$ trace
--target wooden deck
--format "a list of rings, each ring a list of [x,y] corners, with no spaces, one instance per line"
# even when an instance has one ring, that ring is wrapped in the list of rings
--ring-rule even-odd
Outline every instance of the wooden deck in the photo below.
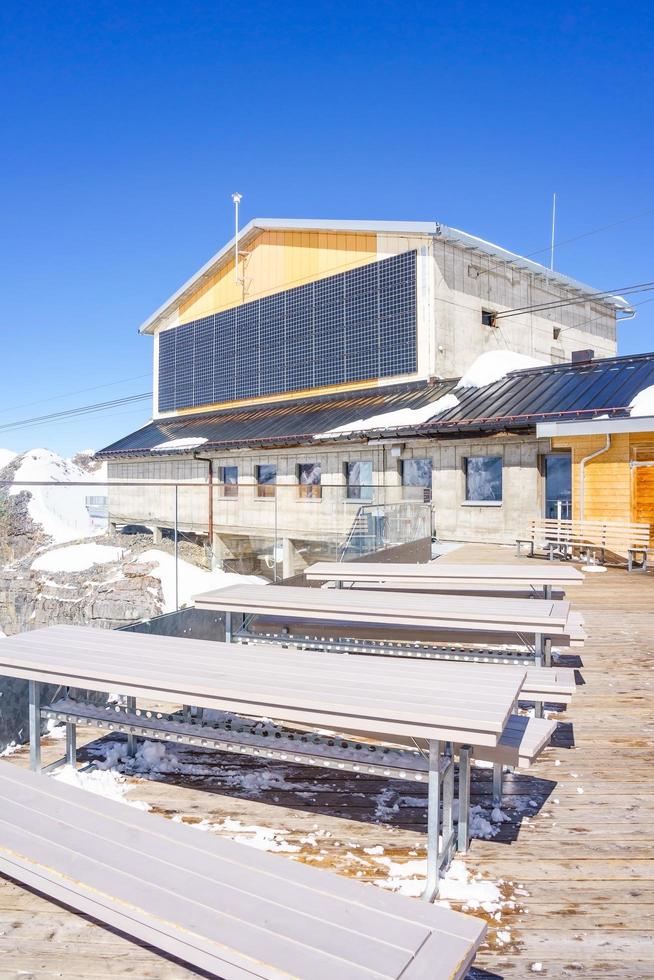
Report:
[[[479,910],[491,923],[488,944],[480,951],[473,977],[579,976],[629,979],[654,977],[654,763],[652,701],[654,693],[654,577],[612,569],[603,574],[588,575],[582,588],[569,588],[567,597],[585,614],[589,638],[582,652],[563,656],[580,660],[583,681],[569,709],[562,713],[555,743],[527,774],[507,778],[505,810],[512,818],[493,840],[474,840],[465,862],[468,871],[499,884],[503,902],[499,920]],[[181,762],[181,771],[131,781],[130,798],[146,801],[155,811],[241,839],[264,839],[260,828],[270,829],[267,846],[279,851],[280,859],[299,860],[364,880],[398,879],[398,865],[425,858],[424,787],[317,771],[304,767],[275,766],[176,747],[170,748]],[[190,978],[198,974],[0,878],[0,978],[30,978]],[[511,549],[470,546],[448,556],[451,562],[512,561]],[[490,810],[490,772],[484,769],[474,772],[473,801]],[[0,763],[26,765],[26,753],[21,750]],[[44,752],[44,763],[60,754],[61,744],[53,742]],[[383,856],[368,852],[383,846]]]

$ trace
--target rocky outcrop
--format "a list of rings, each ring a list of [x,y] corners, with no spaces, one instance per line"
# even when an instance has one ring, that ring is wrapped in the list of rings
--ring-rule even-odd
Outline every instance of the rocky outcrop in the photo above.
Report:
[[[0,628],[8,635],[57,623],[94,625],[105,628],[113,628],[157,615],[162,610],[161,582],[150,575],[152,567],[145,564],[130,563],[130,573],[123,577],[124,569],[119,562],[78,573],[38,572],[13,567],[0,572]]]

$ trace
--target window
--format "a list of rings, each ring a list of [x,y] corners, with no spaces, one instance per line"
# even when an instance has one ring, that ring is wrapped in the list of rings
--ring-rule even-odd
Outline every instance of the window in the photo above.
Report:
[[[372,461],[357,461],[345,463],[346,491],[346,495],[348,499],[355,500],[372,500]]]
[[[466,458],[465,463],[466,491],[466,500],[480,502],[494,502],[502,500],[502,458],[497,456],[478,456]]]
[[[413,500],[427,502],[431,502],[432,472],[432,463],[430,458],[420,458],[418,459],[407,459],[402,462],[402,483],[404,490],[404,499]]]
[[[238,497],[238,467],[234,466],[226,466],[222,468],[223,496],[226,497],[233,498]]]
[[[257,485],[257,497],[275,497],[276,474],[277,469],[276,465],[268,464],[263,464],[256,467]]]
[[[496,313],[493,311],[482,309],[481,314],[481,321],[483,326],[492,327],[496,327]]]
[[[308,499],[320,499],[321,495],[321,467],[320,463],[300,463],[297,469],[299,498]]]

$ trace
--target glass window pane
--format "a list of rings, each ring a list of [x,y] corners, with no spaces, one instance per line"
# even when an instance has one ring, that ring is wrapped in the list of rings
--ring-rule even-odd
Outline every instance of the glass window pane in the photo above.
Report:
[[[276,472],[276,465],[270,464],[257,465],[257,495],[261,497],[271,497],[275,495]]]
[[[222,468],[223,494],[226,497],[238,497],[238,467],[234,466],[227,466]]]
[[[466,461],[466,499],[472,501],[502,501],[502,458],[493,456],[481,456],[479,457],[469,457]]]
[[[300,463],[298,467],[299,496],[305,498],[311,498],[315,499],[321,497],[321,491],[320,487],[321,479],[321,463]]]
[[[545,461],[545,518],[571,519],[572,514],[572,482],[571,455],[568,453],[546,454]]]
[[[405,499],[420,500],[426,502],[431,501],[432,469],[432,461],[428,458],[404,460],[402,466],[402,479]]]
[[[355,461],[346,464],[346,474],[347,496],[350,499],[372,500],[372,461]]]

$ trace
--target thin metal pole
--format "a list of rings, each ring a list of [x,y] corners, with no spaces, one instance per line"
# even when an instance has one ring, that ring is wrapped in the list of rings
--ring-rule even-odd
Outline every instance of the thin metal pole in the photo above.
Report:
[[[127,743],[127,753],[129,757],[134,757],[136,754],[136,736],[132,734],[128,734]],[[132,714],[134,714],[136,710],[136,698],[131,696],[126,696],[126,709]]]
[[[493,807],[501,807],[502,801],[502,787],[503,765],[497,762],[493,764],[493,774],[492,795]]]
[[[28,684],[29,700],[29,720],[30,754],[29,758],[31,771],[39,772],[41,768],[41,746],[40,742],[41,730],[40,702],[41,686],[39,682],[29,680]]]
[[[463,855],[467,852],[469,844],[469,823],[471,758],[472,750],[470,745],[462,745],[459,749],[458,799],[459,803],[458,833],[457,848]]]
[[[76,741],[76,724],[67,722],[65,727],[66,729],[66,764],[76,769],[77,760],[76,757],[77,748]]]
[[[553,193],[552,214],[551,243],[550,269],[554,270],[554,258],[555,236],[556,210],[556,193]]]
[[[422,897],[424,901],[431,902],[436,896],[438,892],[439,866],[439,835],[440,813],[440,793],[441,789],[440,770],[441,742],[437,740],[429,740],[428,806],[427,825],[427,881]]]
[[[174,547],[175,569],[175,608],[177,612],[179,609],[179,582],[178,559],[178,485],[175,483],[174,516]]]

